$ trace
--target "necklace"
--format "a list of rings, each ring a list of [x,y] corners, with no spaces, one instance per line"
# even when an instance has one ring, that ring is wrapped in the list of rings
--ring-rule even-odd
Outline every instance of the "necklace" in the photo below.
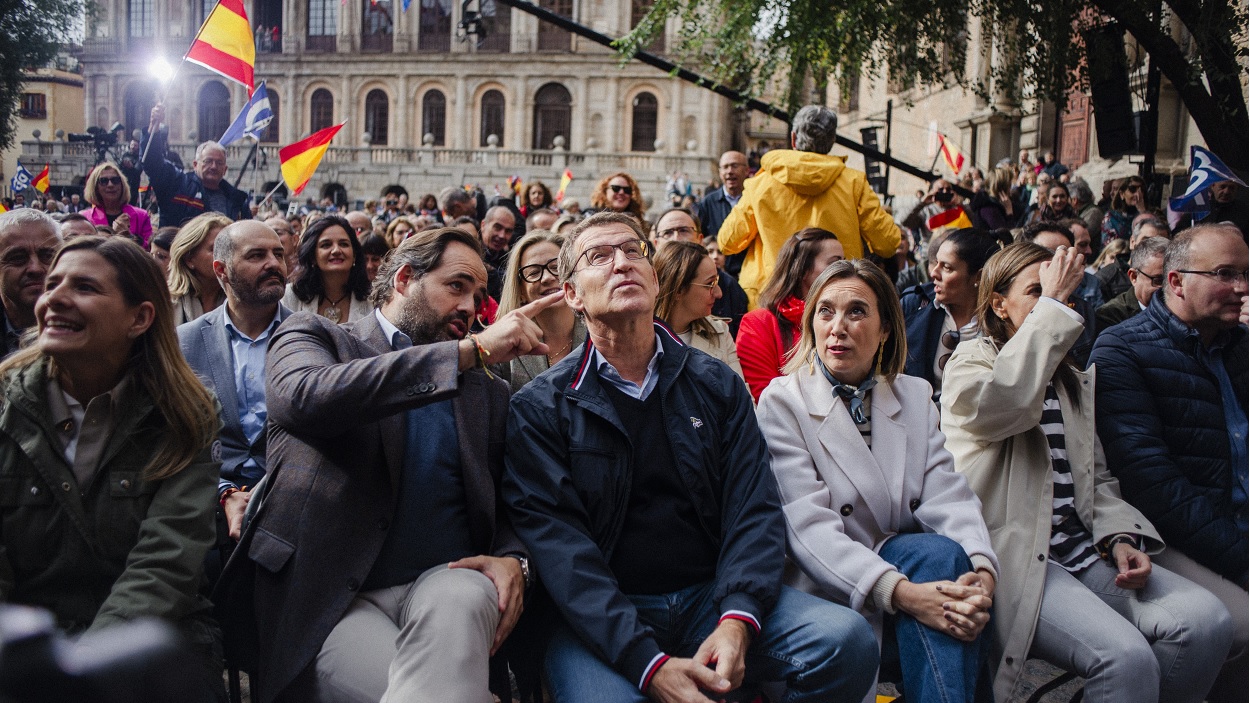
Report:
[[[336,301],[329,301],[329,306],[324,315],[328,319],[332,322],[338,324],[342,316],[338,306],[342,302],[350,295],[350,291],[342,296]]]
[[[557,357],[566,352],[570,349],[574,337],[570,334],[570,341],[565,347],[558,351],[547,355],[549,366],[551,363],[551,358]]]

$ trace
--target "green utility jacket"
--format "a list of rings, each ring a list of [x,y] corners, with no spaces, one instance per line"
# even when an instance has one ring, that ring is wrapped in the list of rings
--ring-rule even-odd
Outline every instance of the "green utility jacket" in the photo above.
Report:
[[[200,593],[204,558],[215,537],[214,515],[218,468],[207,447],[193,462],[168,480],[143,481],[143,470],[169,430],[141,383],[131,383],[97,472],[87,487],[79,486],[62,450],[47,402],[47,361],[14,372],[4,382],[0,404],[0,600],[51,609],[61,627],[70,632],[98,629],[139,617],[158,617],[177,623],[193,615],[206,616],[211,604]]]

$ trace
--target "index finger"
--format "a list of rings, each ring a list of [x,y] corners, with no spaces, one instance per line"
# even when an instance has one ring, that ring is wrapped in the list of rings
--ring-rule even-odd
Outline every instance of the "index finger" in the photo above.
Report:
[[[562,304],[564,300],[564,294],[562,290],[553,292],[516,309],[516,312],[528,318],[531,318],[543,311],[558,304]]]

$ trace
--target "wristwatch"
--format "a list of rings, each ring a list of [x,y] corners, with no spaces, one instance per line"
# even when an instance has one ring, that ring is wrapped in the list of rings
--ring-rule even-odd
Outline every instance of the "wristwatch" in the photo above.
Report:
[[[532,577],[529,562],[527,558],[518,554],[509,554],[508,556],[515,559],[519,562],[523,577],[525,587],[528,591],[532,584]]]

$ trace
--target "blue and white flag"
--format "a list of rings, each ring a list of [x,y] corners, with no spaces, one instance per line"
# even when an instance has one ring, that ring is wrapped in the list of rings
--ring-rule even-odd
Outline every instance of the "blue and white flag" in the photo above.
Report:
[[[12,178],[10,184],[11,189],[16,193],[21,193],[31,187],[34,176],[22,166],[19,161],[16,173]]]
[[[247,136],[259,140],[267,126],[275,118],[268,99],[264,81],[255,87],[252,96],[230,126],[219,140],[222,146],[226,146]]]
[[[1246,186],[1245,182],[1230,169],[1212,152],[1202,147],[1194,145],[1191,149],[1191,160],[1189,182],[1187,189],[1181,196],[1170,198],[1169,202],[1170,210],[1180,213],[1192,213],[1195,220],[1199,220],[1209,212],[1209,188],[1212,184],[1226,180],[1231,180],[1242,186]]]

